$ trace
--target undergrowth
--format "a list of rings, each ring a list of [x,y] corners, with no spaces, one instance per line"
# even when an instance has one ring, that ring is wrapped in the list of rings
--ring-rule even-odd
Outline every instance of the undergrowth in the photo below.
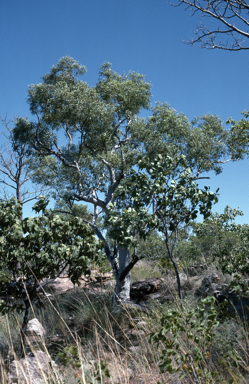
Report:
[[[84,384],[111,383],[115,384],[160,383],[197,383],[201,384],[216,383],[249,383],[249,372],[248,328],[246,323],[236,319],[222,318],[212,298],[200,301],[191,296],[187,296],[182,307],[177,299],[170,303],[160,304],[156,302],[150,302],[147,314],[137,308],[123,305],[117,313],[111,310],[111,288],[103,293],[97,292],[90,294],[87,290],[79,289],[77,293],[67,292],[61,295],[53,294],[50,300],[33,308],[32,317],[36,317],[42,324],[46,331],[46,337],[43,349],[57,365],[55,374],[52,368],[49,376],[44,377],[44,384]],[[7,384],[8,369],[12,361],[20,358],[20,336],[18,331],[19,317],[13,313],[8,316],[0,316],[0,383]]]

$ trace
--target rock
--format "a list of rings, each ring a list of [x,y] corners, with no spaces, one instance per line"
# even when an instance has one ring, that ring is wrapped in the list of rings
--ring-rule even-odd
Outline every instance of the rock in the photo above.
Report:
[[[141,321],[143,320],[139,317],[133,317],[135,318],[131,318],[131,321],[136,323],[140,321]]]
[[[133,309],[136,313],[138,310],[145,313],[149,313],[149,310],[147,304],[142,301],[135,301],[129,300],[131,301],[123,302],[122,303],[122,307],[126,310],[132,311]]]
[[[50,304],[50,302],[54,301],[55,298],[54,295],[50,294],[51,293],[42,292],[38,292],[37,295],[37,299],[38,299],[36,304],[36,306],[38,302],[39,305],[46,305]]]
[[[213,273],[213,274],[208,276],[203,279],[202,283],[203,287],[204,285],[207,286],[211,285],[213,283],[218,283],[219,281],[219,277],[217,273]]]
[[[132,318],[131,321],[129,323],[130,328],[140,329],[144,330],[148,324],[146,324],[148,323],[142,320],[136,321],[135,322]]]
[[[27,345],[33,353],[33,350],[41,349],[45,344],[45,330],[42,325],[37,318],[33,318],[35,319],[30,320],[27,325],[26,335],[27,339]]]
[[[189,277],[188,281],[191,288],[192,289],[196,290],[201,287],[202,283],[202,278],[201,278],[198,276],[192,276],[194,277]]]
[[[143,329],[147,326],[147,322],[143,321],[139,321],[136,325],[138,329]]]
[[[53,335],[48,338],[46,346],[49,348],[49,347],[53,346],[53,347],[57,346],[61,347],[63,345],[64,347],[65,343],[65,339],[62,335],[56,334],[54,335]]]
[[[217,289],[218,285],[217,283],[211,283],[210,286],[209,291],[209,295],[214,295]]]
[[[234,317],[238,316],[242,321],[247,320],[249,319],[249,298],[245,296],[241,296],[241,297],[235,292],[230,289],[227,284],[222,284],[217,286],[216,291],[214,295],[219,303],[222,303],[225,299],[229,302],[228,303],[226,307],[227,312],[230,316]]]
[[[42,339],[46,338],[45,337],[45,330],[42,325],[36,317],[28,322],[26,334],[28,336],[33,336],[38,337]]]
[[[130,346],[132,347],[128,347],[128,351],[129,350],[134,353],[138,353],[141,352],[141,346]]]
[[[125,329],[124,331],[127,336],[135,337],[144,336],[145,334],[145,332],[143,330],[139,329]]]
[[[146,279],[134,282],[131,286],[130,295],[132,299],[143,299],[145,296],[158,291],[162,288],[163,280],[164,279],[158,278],[148,278]]]
[[[68,291],[70,290],[74,290],[74,285],[68,277],[59,277],[54,280],[54,281],[47,285],[47,288],[51,289],[55,291],[55,294],[63,294]]]
[[[167,303],[169,304],[175,301],[175,297],[172,295],[161,295],[158,299],[157,297],[157,301],[161,304]]]
[[[105,280],[107,281],[102,281],[102,285],[104,285],[106,287],[113,287],[115,285],[115,281],[113,280]]]
[[[164,293],[159,292],[155,292],[155,293],[150,294],[149,299],[153,300],[157,300],[159,301],[165,296]]]
[[[186,274],[184,273],[179,273],[180,282],[181,288],[182,288],[186,286],[188,282],[188,278]],[[178,287],[177,281],[176,277],[173,281],[174,288],[177,289]]]
[[[207,296],[212,296],[215,292],[218,285],[217,283],[218,283],[220,279],[217,273],[214,273],[210,275],[204,278],[203,278],[201,286],[195,291],[195,294],[198,296],[206,297]]]
[[[36,351],[34,355],[28,355],[24,358],[19,361],[15,360],[10,364],[10,370],[8,374],[8,384],[43,384],[47,381],[48,377],[54,376],[58,377],[55,373],[57,365],[51,359],[45,352],[40,351]]]

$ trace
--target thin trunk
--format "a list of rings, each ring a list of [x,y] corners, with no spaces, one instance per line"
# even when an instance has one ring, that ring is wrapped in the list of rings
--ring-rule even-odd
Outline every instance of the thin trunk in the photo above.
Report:
[[[178,294],[181,301],[182,306],[183,305],[183,301],[181,287],[180,279],[179,274],[178,268],[176,263],[174,259],[170,253],[169,252],[169,257],[171,261],[173,264],[175,271],[177,282],[178,290]]]
[[[175,240],[171,248],[170,248],[169,244],[169,240],[167,228],[163,219],[164,229],[165,243],[168,253],[168,255],[174,267],[177,281],[178,291],[179,299],[180,297],[182,308],[183,306],[183,300],[182,295],[181,284],[177,264],[174,258],[173,257],[173,251],[177,241],[177,228],[175,228]],[[162,219],[162,216],[158,218]]]
[[[31,305],[30,298],[28,297],[26,292],[24,292],[23,295],[23,299],[25,306],[25,310],[23,322],[21,330],[21,339],[22,357],[23,357],[26,355],[27,347],[26,335],[27,327],[30,315],[31,307]]]
[[[17,180],[16,183],[16,198],[18,202],[22,202],[21,188],[20,181],[21,180]],[[21,216],[19,218],[20,221],[22,221],[23,216],[21,213]]]
[[[22,202],[21,189],[20,181],[19,178],[16,182],[16,199],[19,201],[17,202]],[[16,270],[17,272],[20,268],[21,270],[21,263],[19,262],[17,262],[16,266]],[[20,221],[22,221],[23,217],[23,213],[22,212],[19,218]]]

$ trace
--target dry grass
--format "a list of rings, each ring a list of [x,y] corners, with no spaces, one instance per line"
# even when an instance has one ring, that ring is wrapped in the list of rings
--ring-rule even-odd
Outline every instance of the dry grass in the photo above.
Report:
[[[192,383],[198,383],[189,377],[180,380],[181,373],[161,375],[158,366],[160,359],[161,348],[149,343],[149,335],[160,328],[160,319],[163,313],[169,309],[169,304],[157,305],[151,304],[151,310],[148,315],[138,310],[124,307],[115,313],[111,311],[111,288],[103,294],[88,295],[86,290],[79,290],[76,294],[72,291],[61,295],[55,295],[52,301],[35,308],[32,315],[38,318],[46,330],[46,339],[43,348],[47,353],[57,364],[57,373],[51,371],[49,376],[43,378],[45,384],[93,384],[97,383],[116,384],[151,384],[160,382],[169,384]],[[223,383],[228,383],[230,379],[234,377],[235,383],[249,383],[248,368],[249,355],[248,346],[248,330],[246,326],[233,320],[228,320],[221,323],[217,329],[220,340],[219,345],[213,345],[210,361],[211,368],[219,371],[219,377]],[[0,383],[7,384],[8,367],[13,359],[20,357],[20,344],[17,323],[20,318],[19,316],[0,316]],[[230,348],[236,349],[240,358],[237,370],[235,373],[219,364],[219,357],[222,351],[226,351]],[[145,277],[160,276],[154,266],[147,263],[134,268],[133,279],[138,280]],[[197,304],[190,296],[186,301],[182,316],[186,316],[186,313]],[[180,348],[187,351],[189,347],[189,341],[183,331],[180,341]],[[170,305],[170,308],[181,310],[177,300]],[[77,357],[71,353],[77,349]],[[64,361],[62,356],[63,351]]]

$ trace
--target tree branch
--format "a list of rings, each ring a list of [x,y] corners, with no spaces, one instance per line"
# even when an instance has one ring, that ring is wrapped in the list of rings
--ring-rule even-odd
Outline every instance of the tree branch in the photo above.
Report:
[[[237,0],[233,1],[223,0],[206,1],[190,0],[178,0],[176,5],[169,2],[170,5],[177,6],[184,4],[187,6],[186,9],[190,8],[193,16],[197,12],[201,13],[203,17],[210,17],[218,21],[224,28],[223,30],[219,27],[214,29],[210,29],[202,23],[198,24],[194,33],[198,37],[192,38],[187,43],[192,45],[199,42],[203,48],[212,49],[220,49],[232,51],[244,50],[249,49],[249,45],[243,45],[244,41],[242,37],[249,39],[249,21],[246,17],[249,7],[246,1]],[[225,35],[231,38],[231,43],[228,41],[215,43],[218,35]],[[237,21],[237,25],[231,21],[235,19]],[[240,22],[241,27],[237,26]]]

